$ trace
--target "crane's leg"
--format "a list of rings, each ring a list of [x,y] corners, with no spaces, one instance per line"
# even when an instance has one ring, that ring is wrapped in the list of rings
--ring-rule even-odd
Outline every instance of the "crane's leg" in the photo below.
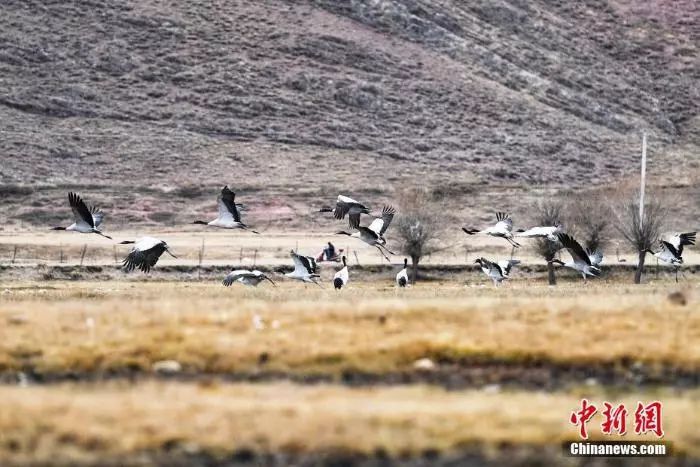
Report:
[[[384,252],[379,246],[380,245],[375,245],[380,252],[384,257],[388,261],[390,262],[390,260],[386,254]]]
[[[316,275],[312,275],[314,276],[308,277],[304,280],[305,284],[307,282],[313,283],[317,285],[322,288],[324,287],[319,283],[315,280],[320,276]]]
[[[507,237],[503,237],[515,248],[521,247],[520,246],[520,244],[516,242],[512,239]]]
[[[93,233],[95,233],[104,237],[111,240],[113,238],[104,234],[100,231],[95,229],[93,229]]]
[[[385,251],[392,255],[395,255],[395,253],[391,251],[383,245],[378,245],[376,246],[380,247]]]
[[[676,267],[675,270],[675,282],[678,283],[678,275],[679,267]]]

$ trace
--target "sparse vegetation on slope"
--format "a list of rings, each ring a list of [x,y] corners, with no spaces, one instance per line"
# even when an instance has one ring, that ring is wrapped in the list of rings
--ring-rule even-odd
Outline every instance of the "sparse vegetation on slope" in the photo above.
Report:
[[[698,82],[697,1],[657,2],[651,10],[645,2],[622,0],[588,0],[584,2],[456,1],[424,0],[269,2],[139,2],[26,1],[4,1],[0,27],[0,73],[4,77],[0,100],[2,166],[0,184],[41,184],[57,191],[31,193],[32,203],[54,204],[66,185],[79,189],[103,183],[128,222],[162,222],[160,212],[180,212],[191,194],[172,191],[176,186],[197,183],[207,187],[195,200],[203,206],[212,188],[237,176],[242,192],[266,188],[265,208],[299,212],[299,202],[352,186],[357,194],[391,195],[391,187],[414,180],[438,186],[489,182],[492,187],[602,183],[636,170],[640,131],[651,131],[651,174],[688,185],[698,168],[691,156],[698,151]],[[141,192],[135,206],[129,193],[132,186],[148,186],[153,192]],[[4,213],[17,221],[27,208],[16,212],[11,204]]]

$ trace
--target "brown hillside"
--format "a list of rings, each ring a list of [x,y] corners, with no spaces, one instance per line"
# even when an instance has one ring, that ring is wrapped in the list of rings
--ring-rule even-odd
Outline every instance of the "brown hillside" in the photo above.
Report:
[[[50,219],[68,187],[98,197],[107,195],[123,222],[173,220],[199,198],[198,210],[210,210],[217,186],[227,182],[248,196],[248,202],[293,213],[342,191],[380,200],[390,198],[394,189],[416,182],[449,187],[459,199],[470,200],[475,185],[488,183],[489,190],[506,191],[512,204],[526,200],[530,189],[609,183],[637,170],[640,133],[650,132],[650,175],[655,183],[693,184],[700,169],[700,66],[700,4],[692,0],[482,1],[241,1],[43,1],[5,0],[0,17],[0,182],[11,199],[0,212],[17,221],[30,220],[36,211]],[[17,211],[14,201],[25,201]]]

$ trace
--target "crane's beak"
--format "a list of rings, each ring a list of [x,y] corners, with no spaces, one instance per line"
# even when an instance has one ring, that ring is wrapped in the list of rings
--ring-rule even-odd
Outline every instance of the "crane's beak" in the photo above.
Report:
[[[172,255],[172,257],[177,259],[178,257],[171,252],[170,249],[166,249],[166,251],[171,257]]]

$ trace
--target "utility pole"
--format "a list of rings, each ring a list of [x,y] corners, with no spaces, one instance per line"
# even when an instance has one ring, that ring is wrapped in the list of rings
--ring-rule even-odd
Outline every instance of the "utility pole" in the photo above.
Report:
[[[647,132],[643,132],[642,143],[642,155],[641,176],[640,191],[639,214],[639,233],[645,238],[643,222],[644,224],[644,202],[645,188],[646,166]],[[640,284],[643,271],[646,254],[642,249],[638,254],[639,254],[637,269],[635,275],[635,284]],[[645,249],[650,246],[645,245]]]
[[[647,154],[647,135],[644,131],[642,141],[642,157],[641,172],[640,195],[639,212],[639,216],[640,228],[643,223],[645,187],[646,168]]]

